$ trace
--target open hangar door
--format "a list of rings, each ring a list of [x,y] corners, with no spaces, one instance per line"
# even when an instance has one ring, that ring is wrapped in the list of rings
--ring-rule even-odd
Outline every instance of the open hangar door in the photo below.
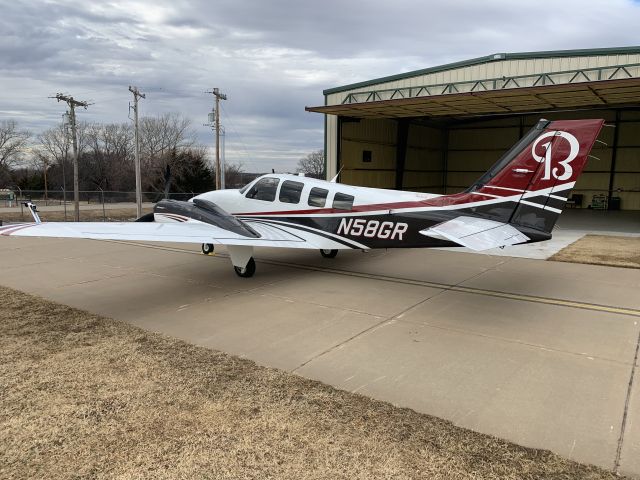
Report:
[[[597,142],[586,168],[573,191],[575,203],[571,205],[579,208],[640,210],[640,109],[593,110],[469,118],[444,118],[418,117],[397,119],[338,117],[338,168],[341,182],[356,185],[450,194],[464,190],[488,170],[493,163],[525,134],[541,118],[552,120],[590,118],[604,118],[608,126],[603,129],[599,139],[607,145]]]

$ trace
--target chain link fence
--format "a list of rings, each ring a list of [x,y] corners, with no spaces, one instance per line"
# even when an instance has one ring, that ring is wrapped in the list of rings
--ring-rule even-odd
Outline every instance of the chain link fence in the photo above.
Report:
[[[65,203],[69,204],[73,204],[73,191],[65,190],[18,190],[12,191],[13,195],[8,193],[4,195],[0,196],[0,207],[7,207],[18,206],[19,203],[25,201],[31,201],[40,206],[48,206],[61,205]],[[135,192],[96,190],[79,191],[79,199],[82,204],[94,204],[135,203],[136,199]],[[165,197],[164,192],[142,192],[142,203],[156,203],[162,199],[166,198],[185,201],[203,192],[184,192],[170,193]]]
[[[74,217],[74,204],[73,191],[63,190],[13,190],[5,189],[0,191],[0,222],[31,221],[31,216],[28,210],[24,207],[23,202],[30,201],[36,204],[43,220],[60,221],[72,221]],[[93,190],[79,191],[81,219],[89,221],[107,221],[135,219],[136,209],[136,196],[134,192]],[[165,198],[186,201],[202,192],[182,192],[170,193],[165,196],[164,192],[142,192],[142,200],[145,213],[151,211],[151,205]]]

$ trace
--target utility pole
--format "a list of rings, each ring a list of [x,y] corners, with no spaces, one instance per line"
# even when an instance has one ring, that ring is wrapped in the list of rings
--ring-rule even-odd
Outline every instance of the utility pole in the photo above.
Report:
[[[67,210],[66,187],[66,177],[65,166],[68,161],[69,135],[69,119],[70,115],[69,112],[65,112],[62,116],[63,120],[62,125],[63,125],[64,143],[64,158],[62,162],[62,182],[64,210],[64,215],[65,223],[67,220]]]
[[[227,100],[227,95],[220,93],[219,88],[213,88],[212,91],[208,91],[204,93],[210,93],[214,95],[215,99],[214,115],[215,117],[214,121],[216,144],[216,161],[215,168],[216,190],[219,190],[223,187],[221,182],[222,176],[220,162],[220,123],[219,112],[220,100]]]
[[[137,216],[139,219],[142,215],[141,179],[141,171],[139,153],[139,141],[138,118],[138,98],[146,98],[145,94],[140,93],[137,87],[129,86],[129,91],[134,95],[134,104],[133,108],[134,112],[134,125],[135,147],[135,170],[136,196]]]
[[[54,97],[48,97],[51,98],[55,98],[58,102],[63,101],[67,103],[69,107],[69,121],[71,126],[72,134],[73,160],[73,172],[74,194],[74,217],[76,222],[79,222],[80,218],[79,211],[79,189],[78,166],[78,153],[77,131],[75,111],[75,106],[83,106],[86,110],[90,103],[83,101],[77,101],[72,97],[59,93]]]

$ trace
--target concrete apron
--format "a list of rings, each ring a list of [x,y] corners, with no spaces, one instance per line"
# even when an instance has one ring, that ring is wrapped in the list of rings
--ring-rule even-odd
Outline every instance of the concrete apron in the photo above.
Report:
[[[335,260],[322,259],[318,253],[258,249],[256,277],[248,279],[237,278],[225,256],[198,255],[199,246],[150,246],[76,240],[0,238],[1,284],[234,354],[349,390],[450,420],[459,426],[494,435],[529,447],[549,449],[565,457],[640,476],[640,390],[636,358],[640,329],[640,272],[636,270],[429,250],[341,252]]]

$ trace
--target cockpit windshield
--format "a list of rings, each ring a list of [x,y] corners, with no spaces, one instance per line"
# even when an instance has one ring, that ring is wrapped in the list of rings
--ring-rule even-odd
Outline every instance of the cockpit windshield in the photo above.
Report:
[[[253,180],[251,181],[241,188],[239,189],[239,193],[244,194],[249,187],[253,182]]]
[[[275,201],[277,188],[280,180],[278,178],[268,177],[263,177],[251,187],[251,189],[245,194],[246,198],[267,201]]]

